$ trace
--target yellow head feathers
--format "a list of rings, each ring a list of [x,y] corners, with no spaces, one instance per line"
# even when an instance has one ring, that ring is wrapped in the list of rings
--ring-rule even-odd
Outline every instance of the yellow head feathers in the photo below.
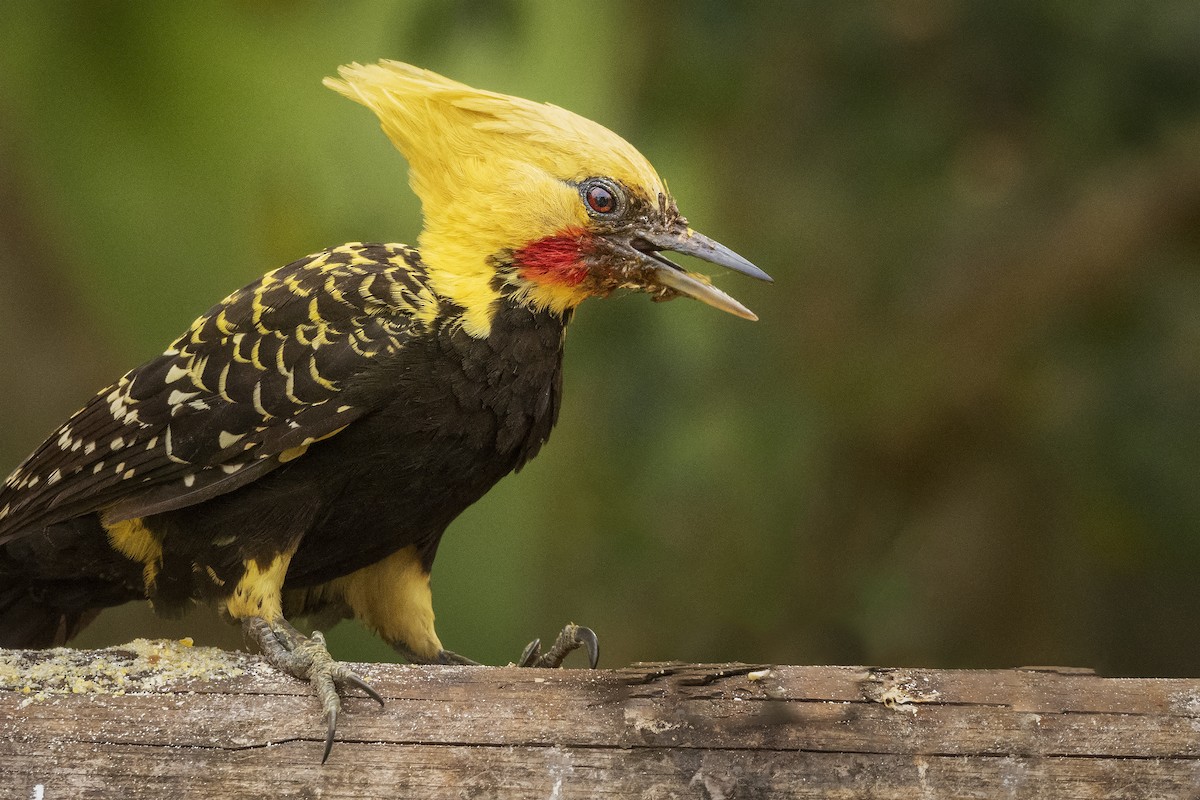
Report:
[[[437,290],[467,309],[466,325],[478,334],[486,334],[488,308],[496,295],[489,257],[589,221],[573,182],[600,175],[612,177],[656,203],[667,190],[652,166],[635,148],[603,126],[555,106],[473,88],[422,69],[392,60],[369,65],[352,64],[339,68],[340,79],[327,78],[324,84],[374,111],[384,131],[409,162],[411,185],[421,200],[425,225],[418,244]],[[568,308],[582,300],[586,292],[560,287],[538,287],[537,305]]]
[[[664,251],[680,252],[765,281],[771,278],[738,254],[689,228],[653,167],[636,149],[605,127],[558,107],[473,88],[407,64],[385,60],[373,65],[353,64],[339,68],[340,78],[326,79],[325,85],[373,110],[383,129],[410,163],[410,182],[422,203],[424,226],[418,242],[431,290],[464,310],[455,319],[469,335],[487,337],[501,297],[537,311],[566,312],[588,296],[605,296],[617,289],[634,289],[660,300],[685,295],[746,319],[756,319],[752,312],[714,286],[706,276],[686,271],[662,255]]]
[[[606,128],[560,107],[474,88],[402,62],[386,60],[372,65],[349,64],[338,69],[342,80],[326,78],[325,85],[375,111],[385,131],[410,164],[424,188],[441,179],[439,174],[481,158],[518,160],[539,167],[559,179],[578,180],[600,173],[653,192],[652,197],[666,190],[653,167],[633,146]]]

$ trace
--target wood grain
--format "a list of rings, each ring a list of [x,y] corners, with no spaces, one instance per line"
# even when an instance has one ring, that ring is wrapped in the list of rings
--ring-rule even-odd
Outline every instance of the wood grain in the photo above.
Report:
[[[35,686],[0,691],[0,796],[19,798],[210,798],[215,797],[356,798],[373,796],[439,798],[589,798],[593,797],[706,798],[1200,798],[1200,679],[1105,679],[1082,671],[1039,669],[967,671],[720,664],[638,664],[615,670],[535,670],[514,668],[360,665],[361,672],[388,701],[385,710],[363,697],[348,697],[331,761],[320,765],[323,729],[319,708],[304,684],[275,672],[249,656],[225,654],[233,676],[213,679],[211,665],[146,684],[142,674],[120,694],[101,690],[39,696]],[[72,652],[71,670],[90,663],[121,664],[124,650]],[[55,656],[50,653],[9,653],[9,662],[32,674]],[[163,665],[189,657],[164,655]]]

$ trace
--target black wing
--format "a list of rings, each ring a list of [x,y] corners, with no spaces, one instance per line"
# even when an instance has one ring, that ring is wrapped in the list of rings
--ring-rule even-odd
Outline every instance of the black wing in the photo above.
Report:
[[[57,430],[7,478],[0,492],[0,544],[20,533],[98,510],[108,523],[192,505],[237,488],[298,457],[314,442],[332,436],[371,409],[369,402],[344,394],[346,382],[381,356],[398,350],[437,316],[437,299],[425,284],[425,274],[416,251],[401,245],[348,244],[299,260],[238,291],[197,319],[163,354],[133,370],[101,392]]]

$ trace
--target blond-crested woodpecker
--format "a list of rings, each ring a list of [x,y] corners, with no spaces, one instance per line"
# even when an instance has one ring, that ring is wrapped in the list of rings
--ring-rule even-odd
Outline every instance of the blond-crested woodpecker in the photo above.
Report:
[[[475,89],[404,63],[343,66],[326,85],[372,110],[406,161],[425,216],[418,249],[398,244],[346,244],[300,259],[229,295],[199,318],[163,352],[99,392],[9,475],[0,492],[0,646],[43,647],[68,641],[103,608],[146,597],[161,611],[193,601],[213,602],[242,624],[272,664],[312,683],[327,716],[326,757],[340,706],[338,689],[353,685],[382,700],[348,668],[331,658],[319,633],[304,637],[286,621],[293,614],[356,617],[413,663],[473,663],[443,648],[434,628],[429,576],[439,541],[450,522],[505,475],[523,466],[545,444],[559,412],[564,331],[575,307],[586,298],[631,288],[664,300],[684,294],[749,320],[755,315],[700,274],[684,271],[662,253],[681,252],[766,281],[769,277],[742,257],[690,228],[653,167],[637,150],[606,128],[558,107]],[[586,645],[595,664],[595,636],[570,624],[545,654],[532,642],[521,664],[558,667],[569,650]]]

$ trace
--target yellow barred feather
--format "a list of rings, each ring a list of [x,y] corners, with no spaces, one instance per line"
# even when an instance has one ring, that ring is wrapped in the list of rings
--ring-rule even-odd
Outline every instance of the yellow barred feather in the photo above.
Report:
[[[344,383],[374,357],[398,350],[411,336],[425,331],[439,312],[439,302],[426,285],[423,266],[416,251],[402,245],[368,245],[352,243],[318,253],[274,271],[228,297],[199,318],[157,358],[132,371],[102,391],[54,433],[6,479],[0,491],[0,543],[21,532],[94,511],[102,511],[106,524],[185,506],[237,488],[302,454],[309,446],[340,431],[369,410],[338,400]]]

